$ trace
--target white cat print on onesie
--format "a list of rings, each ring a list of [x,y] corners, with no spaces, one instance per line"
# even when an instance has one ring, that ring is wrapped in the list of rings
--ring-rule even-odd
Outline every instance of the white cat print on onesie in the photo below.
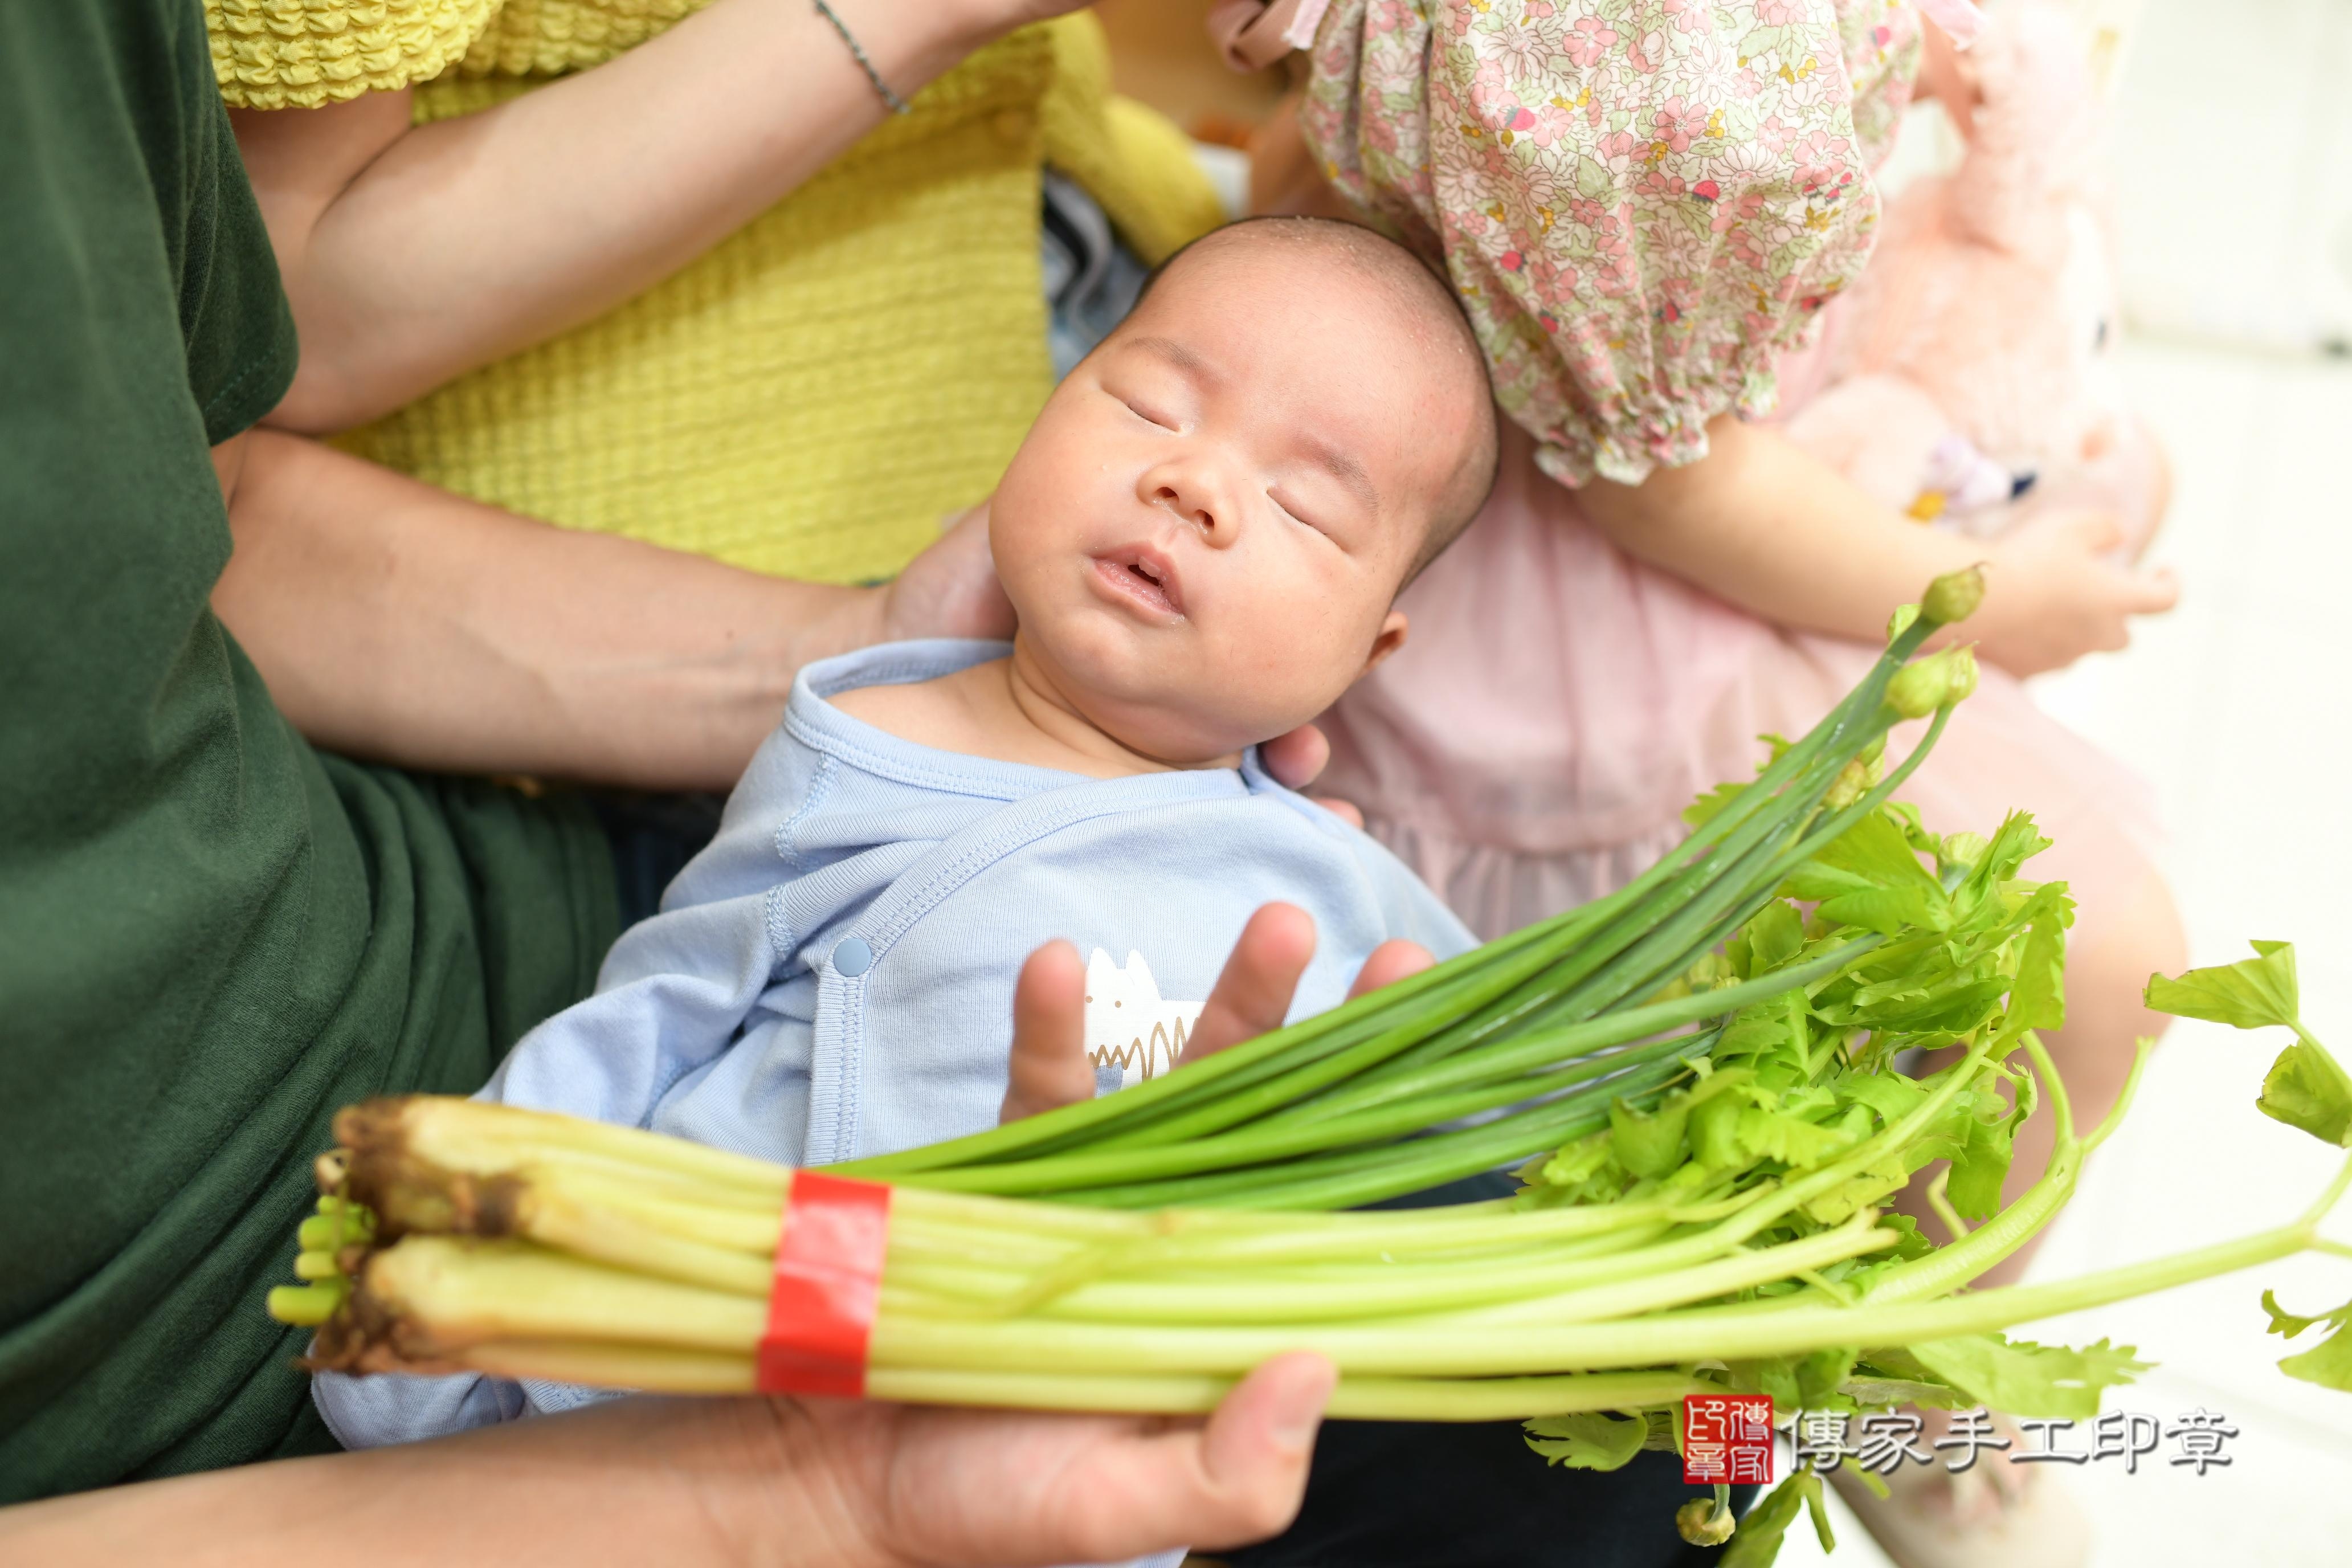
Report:
[[[1154,1078],[1176,1066],[1203,1002],[1163,1000],[1144,956],[1131,950],[1124,967],[1115,966],[1106,949],[1094,948],[1087,963],[1085,1020],[1087,1048],[1095,1068],[1097,1095]]]

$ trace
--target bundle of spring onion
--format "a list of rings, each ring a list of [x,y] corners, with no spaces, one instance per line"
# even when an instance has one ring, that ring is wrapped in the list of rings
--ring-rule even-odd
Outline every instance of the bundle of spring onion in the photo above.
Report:
[[[2000,1329],[2333,1244],[2315,1233],[2352,1167],[2296,1222],[2230,1243],[2075,1280],[1965,1292],[2052,1217],[2115,1120],[2082,1136],[2036,1031],[2062,1024],[2065,889],[2021,876],[2042,841],[2021,815],[1990,836],[1931,836],[1891,796],[1974,683],[1965,649],[1909,660],[1937,626],[1966,616],[1981,587],[1969,574],[1937,583],[1857,691],[1752,780],[1701,800],[1685,848],[1622,891],[1337,1009],[1111,1096],[953,1142],[832,1169],[888,1186],[887,1244],[862,1378],[871,1397],[1057,1408],[1198,1412],[1267,1355],[1311,1346],[1339,1364],[1335,1415],[1465,1420],[1530,1416],[1536,1447],[1564,1464],[1609,1468],[1677,1436],[1674,1413],[1691,1393],[1763,1392],[1782,1410],[1919,1403],[2079,1418],[2141,1364],[2104,1342],[2081,1351],[2007,1342]],[[673,1139],[499,1106],[416,1096],[344,1110],[291,1287],[271,1293],[279,1318],[320,1326],[312,1365],[352,1371],[467,1371],[683,1393],[753,1390],[795,1172]],[[2292,952],[2264,943],[2250,963],[2153,984],[2154,1006],[2299,1034],[2264,1088],[2263,1109],[2336,1143],[2352,1142],[2352,1084],[2295,1018]],[[1517,1162],[1524,1186],[1517,1198],[1432,1210],[1329,1213]],[[1999,1203],[2016,1127],[2037,1110],[2054,1119],[2057,1148],[2043,1176],[2011,1205]],[[1817,1478],[1801,1475],[1750,1516],[1742,1560],[1762,1563]],[[1937,1161],[1929,1198],[1953,1239],[1941,1247],[1884,1203]],[[2341,1334],[2287,1370],[2352,1389],[2352,1335]],[[1888,727],[1932,714],[1927,741],[1882,779]],[[1731,1521],[1719,1507],[1687,1526],[1719,1539]],[[1922,1051],[1948,1064],[1910,1077]]]

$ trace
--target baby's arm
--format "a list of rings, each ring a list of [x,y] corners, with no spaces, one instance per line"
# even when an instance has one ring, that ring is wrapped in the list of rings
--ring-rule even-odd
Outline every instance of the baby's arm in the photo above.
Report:
[[[1657,469],[1638,487],[1595,479],[1579,493],[1587,515],[1620,548],[1772,621],[1865,640],[1878,640],[1894,606],[1915,599],[1928,579],[1976,562],[1985,562],[1990,590],[1983,607],[1961,630],[1990,659],[2020,676],[2062,667],[2086,652],[2126,646],[2130,616],[2169,609],[2178,594],[2170,574],[2118,563],[2107,554],[2122,539],[2118,522],[2099,512],[2053,510],[1994,542],[1971,540],[1902,520],[1774,429],[1726,415],[1709,424],[1709,455],[1685,467]]]

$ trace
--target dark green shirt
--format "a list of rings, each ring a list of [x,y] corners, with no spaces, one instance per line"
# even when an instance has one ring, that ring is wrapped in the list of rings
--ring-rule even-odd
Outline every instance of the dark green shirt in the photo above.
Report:
[[[0,1501],[330,1447],[292,1362],[305,1340],[265,1317],[265,1290],[289,1277],[293,1229],[313,1197],[308,1168],[339,1105],[384,1090],[472,1090],[522,1029],[587,991],[615,920],[610,857],[584,812],[472,782],[425,778],[319,755],[293,733],[207,604],[231,542],[207,448],[248,426],[283,395],[297,357],[293,327],[215,84],[198,0],[0,0]]]

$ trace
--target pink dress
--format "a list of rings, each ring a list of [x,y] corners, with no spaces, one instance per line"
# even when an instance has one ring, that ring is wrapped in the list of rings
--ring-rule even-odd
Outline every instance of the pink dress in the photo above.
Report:
[[[1680,809],[1716,781],[1749,775],[1763,753],[1759,733],[1801,734],[1863,675],[1878,648],[1775,626],[1623,553],[1585,520],[1572,493],[1537,469],[1526,435],[1507,426],[1505,467],[1493,499],[1465,535],[1405,592],[1409,647],[1360,681],[1322,721],[1335,754],[1320,788],[1361,805],[1371,831],[1441,892],[1474,930],[1491,937],[1611,890],[1643,868],[1681,838]],[[2086,922],[2136,889],[2153,832],[2147,791],[2132,774],[2040,710],[2016,679],[1988,667],[1977,693],[1959,708],[1932,757],[1904,789],[1934,830],[1990,832],[2010,808],[2030,809],[2056,847],[2034,863],[2040,876],[2072,881]]]
[[[1496,934],[1614,889],[1679,840],[1681,807],[1715,782],[1752,773],[1766,732],[1801,733],[1858,679],[1878,649],[1775,626],[1622,552],[1585,520],[1571,488],[1597,474],[1625,482],[1705,454],[1705,423],[1730,408],[1755,417],[1800,406],[1821,355],[1803,347],[1865,258],[1880,206],[1868,174],[1890,146],[1917,56],[1916,16],[1891,0],[1335,0],[1318,30],[1301,123],[1331,183],[1358,207],[1446,268],[1484,344],[1507,422],[1501,477],[1482,515],[1400,600],[1412,623],[1408,649],[1359,683],[1323,721],[1335,748],[1327,787],[1363,806],[1371,828],[1485,934]],[[2035,868],[2074,881],[2085,920],[2139,887],[2150,813],[2133,776],[2038,710],[2017,681],[1990,668],[1906,794],[1935,829],[1989,832],[2012,806],[2032,810],[2058,846]]]

